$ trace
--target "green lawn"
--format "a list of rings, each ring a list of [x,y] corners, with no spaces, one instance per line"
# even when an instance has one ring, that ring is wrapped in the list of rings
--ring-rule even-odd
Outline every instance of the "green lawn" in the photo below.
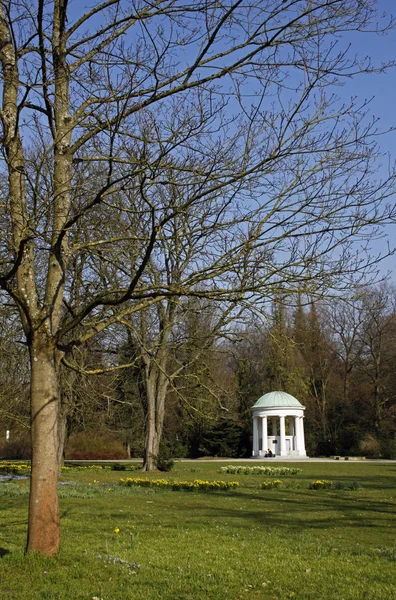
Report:
[[[396,465],[368,463],[302,463],[291,465],[303,469],[298,475],[280,477],[284,488],[260,490],[260,482],[271,480],[269,476],[220,473],[220,467],[226,463],[197,462],[177,463],[172,473],[149,476],[178,480],[212,480],[239,481],[238,489],[214,492],[192,492],[122,487],[117,484],[121,477],[140,477],[140,473],[84,470],[64,472],[62,479],[76,484],[60,486],[62,525],[62,547],[60,555],[53,560],[23,555],[27,522],[27,481],[0,484],[0,598],[33,600],[40,599],[137,600],[141,598],[169,600],[233,600],[242,599],[353,600],[357,599],[390,600],[396,597]],[[345,489],[307,490],[308,483],[318,479],[328,479],[346,484],[359,483],[361,487],[353,492]]]

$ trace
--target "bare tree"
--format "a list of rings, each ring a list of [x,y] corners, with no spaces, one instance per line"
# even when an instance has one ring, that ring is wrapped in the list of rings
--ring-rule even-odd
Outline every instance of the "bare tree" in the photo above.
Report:
[[[222,310],[209,302],[201,300],[193,304],[186,302],[182,303],[171,300],[163,300],[150,310],[141,311],[133,320],[122,320],[129,330],[128,341],[132,350],[133,362],[140,385],[140,392],[146,423],[144,462],[144,470],[149,471],[155,469],[163,431],[167,395],[172,391],[182,402],[186,402],[195,409],[191,397],[186,397],[179,380],[194,379],[194,387],[207,386],[207,393],[215,403],[221,403],[215,392],[215,387],[203,381],[199,369],[194,367],[201,362],[218,339],[227,334],[230,325],[236,316],[232,305],[223,305]],[[182,331],[181,325],[188,320],[190,313],[200,313],[199,321],[201,328],[195,335],[199,335],[200,343],[194,343],[194,337],[191,331]]]
[[[187,201],[189,191],[184,190],[183,198],[175,178],[173,184],[169,181],[166,191],[157,190],[168,206],[183,206],[164,225],[142,276],[148,289],[179,290],[182,285],[189,295],[196,296],[188,302],[179,299],[182,293],[169,294],[159,298],[155,304],[138,312],[121,318],[120,322],[127,330],[127,344],[130,348],[123,352],[130,357],[123,368],[131,368],[137,383],[145,418],[146,433],[144,459],[144,470],[155,469],[163,428],[166,398],[170,389],[176,390],[176,383],[212,344],[229,330],[230,323],[238,318],[244,307],[224,300],[225,297],[243,300],[241,292],[250,275],[250,267],[239,260],[245,252],[247,256],[251,249],[239,248],[238,271],[232,278],[234,267],[230,260],[226,272],[224,266],[222,277],[227,276],[227,290],[216,289],[208,279],[208,273],[219,259],[218,249],[232,233],[229,217],[222,216],[226,211],[222,199],[215,195],[198,208]],[[181,325],[191,311],[212,315],[205,330],[201,329],[202,342],[191,351],[187,362],[178,358],[187,344],[192,348],[190,336],[183,336]],[[114,281],[118,279],[121,286],[123,277],[134,270],[135,248],[125,244],[122,258],[98,267],[97,271]],[[104,371],[100,367],[89,370],[68,363],[73,368],[93,374]],[[216,227],[207,226],[213,219],[217,219]],[[137,232],[139,227],[131,224]]]
[[[361,300],[357,294],[354,298],[342,300],[334,298],[330,300],[327,306],[322,307],[322,313],[332,338],[332,348],[339,361],[341,366],[342,386],[343,393],[342,396],[343,403],[347,405],[350,401],[350,393],[351,379],[357,368],[360,362],[363,348],[362,334],[363,318],[363,313],[361,304]]]
[[[394,353],[393,342],[396,330],[395,307],[395,291],[388,285],[383,285],[377,289],[371,289],[362,296],[362,326],[361,333],[362,354],[360,364],[360,368],[367,378],[371,388],[371,414],[373,430],[377,432],[383,428],[383,420],[390,407],[394,406],[395,396],[393,386],[388,383]]]
[[[332,85],[357,72],[374,70],[369,62],[361,63],[341,48],[334,35],[371,27],[376,21],[374,0],[263,0],[253,5],[244,1],[188,3],[178,0],[144,1],[105,0],[82,12],[71,10],[67,0],[1,0],[0,5],[0,59],[2,83],[1,111],[4,183],[1,204],[2,245],[0,286],[17,304],[30,354],[31,380],[32,470],[27,551],[52,555],[58,551],[60,535],[57,487],[59,365],[72,348],[84,343],[110,325],[167,297],[205,296],[209,286],[211,297],[236,302],[268,297],[280,281],[300,287],[309,282],[311,288],[336,285],[337,276],[364,268],[353,246],[377,225],[393,216],[385,201],[393,189],[393,179],[375,183],[370,177],[377,152],[373,142],[377,125],[366,117],[366,107],[353,100],[342,104],[332,93]],[[203,253],[196,256],[195,265],[175,285],[154,284],[145,273],[166,227],[178,213],[205,211],[208,201],[213,209],[202,231],[212,234]],[[175,202],[165,190],[176,183],[180,191]],[[69,273],[80,272],[77,295]],[[126,270],[121,258],[133,248]],[[118,275],[116,282],[110,276],[116,267]]]

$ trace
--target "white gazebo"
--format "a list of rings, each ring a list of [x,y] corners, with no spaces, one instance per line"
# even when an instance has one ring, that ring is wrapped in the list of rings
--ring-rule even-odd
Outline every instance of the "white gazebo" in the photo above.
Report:
[[[253,457],[257,458],[264,457],[269,449],[275,456],[288,457],[306,457],[303,420],[305,407],[295,398],[286,392],[275,391],[266,394],[259,398],[252,408],[253,424]]]

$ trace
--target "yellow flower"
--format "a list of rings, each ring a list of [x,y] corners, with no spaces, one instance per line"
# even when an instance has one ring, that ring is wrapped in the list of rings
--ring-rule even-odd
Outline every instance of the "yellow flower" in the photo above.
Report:
[[[114,533],[118,534],[120,531],[120,529],[119,528],[115,528],[114,531]]]

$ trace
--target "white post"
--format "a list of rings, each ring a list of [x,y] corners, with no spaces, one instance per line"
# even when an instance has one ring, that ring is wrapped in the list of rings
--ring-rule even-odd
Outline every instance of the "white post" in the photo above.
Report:
[[[6,430],[6,441],[9,441],[10,439],[10,430]]]
[[[285,427],[285,418],[284,416],[280,416],[280,455],[284,457],[287,453],[286,448]]]
[[[257,417],[254,416],[253,419],[253,455],[254,457],[258,456],[259,452],[258,447],[258,428]]]
[[[264,456],[267,451],[268,449],[268,443],[267,422],[267,416],[263,416],[262,421],[262,452]]]

